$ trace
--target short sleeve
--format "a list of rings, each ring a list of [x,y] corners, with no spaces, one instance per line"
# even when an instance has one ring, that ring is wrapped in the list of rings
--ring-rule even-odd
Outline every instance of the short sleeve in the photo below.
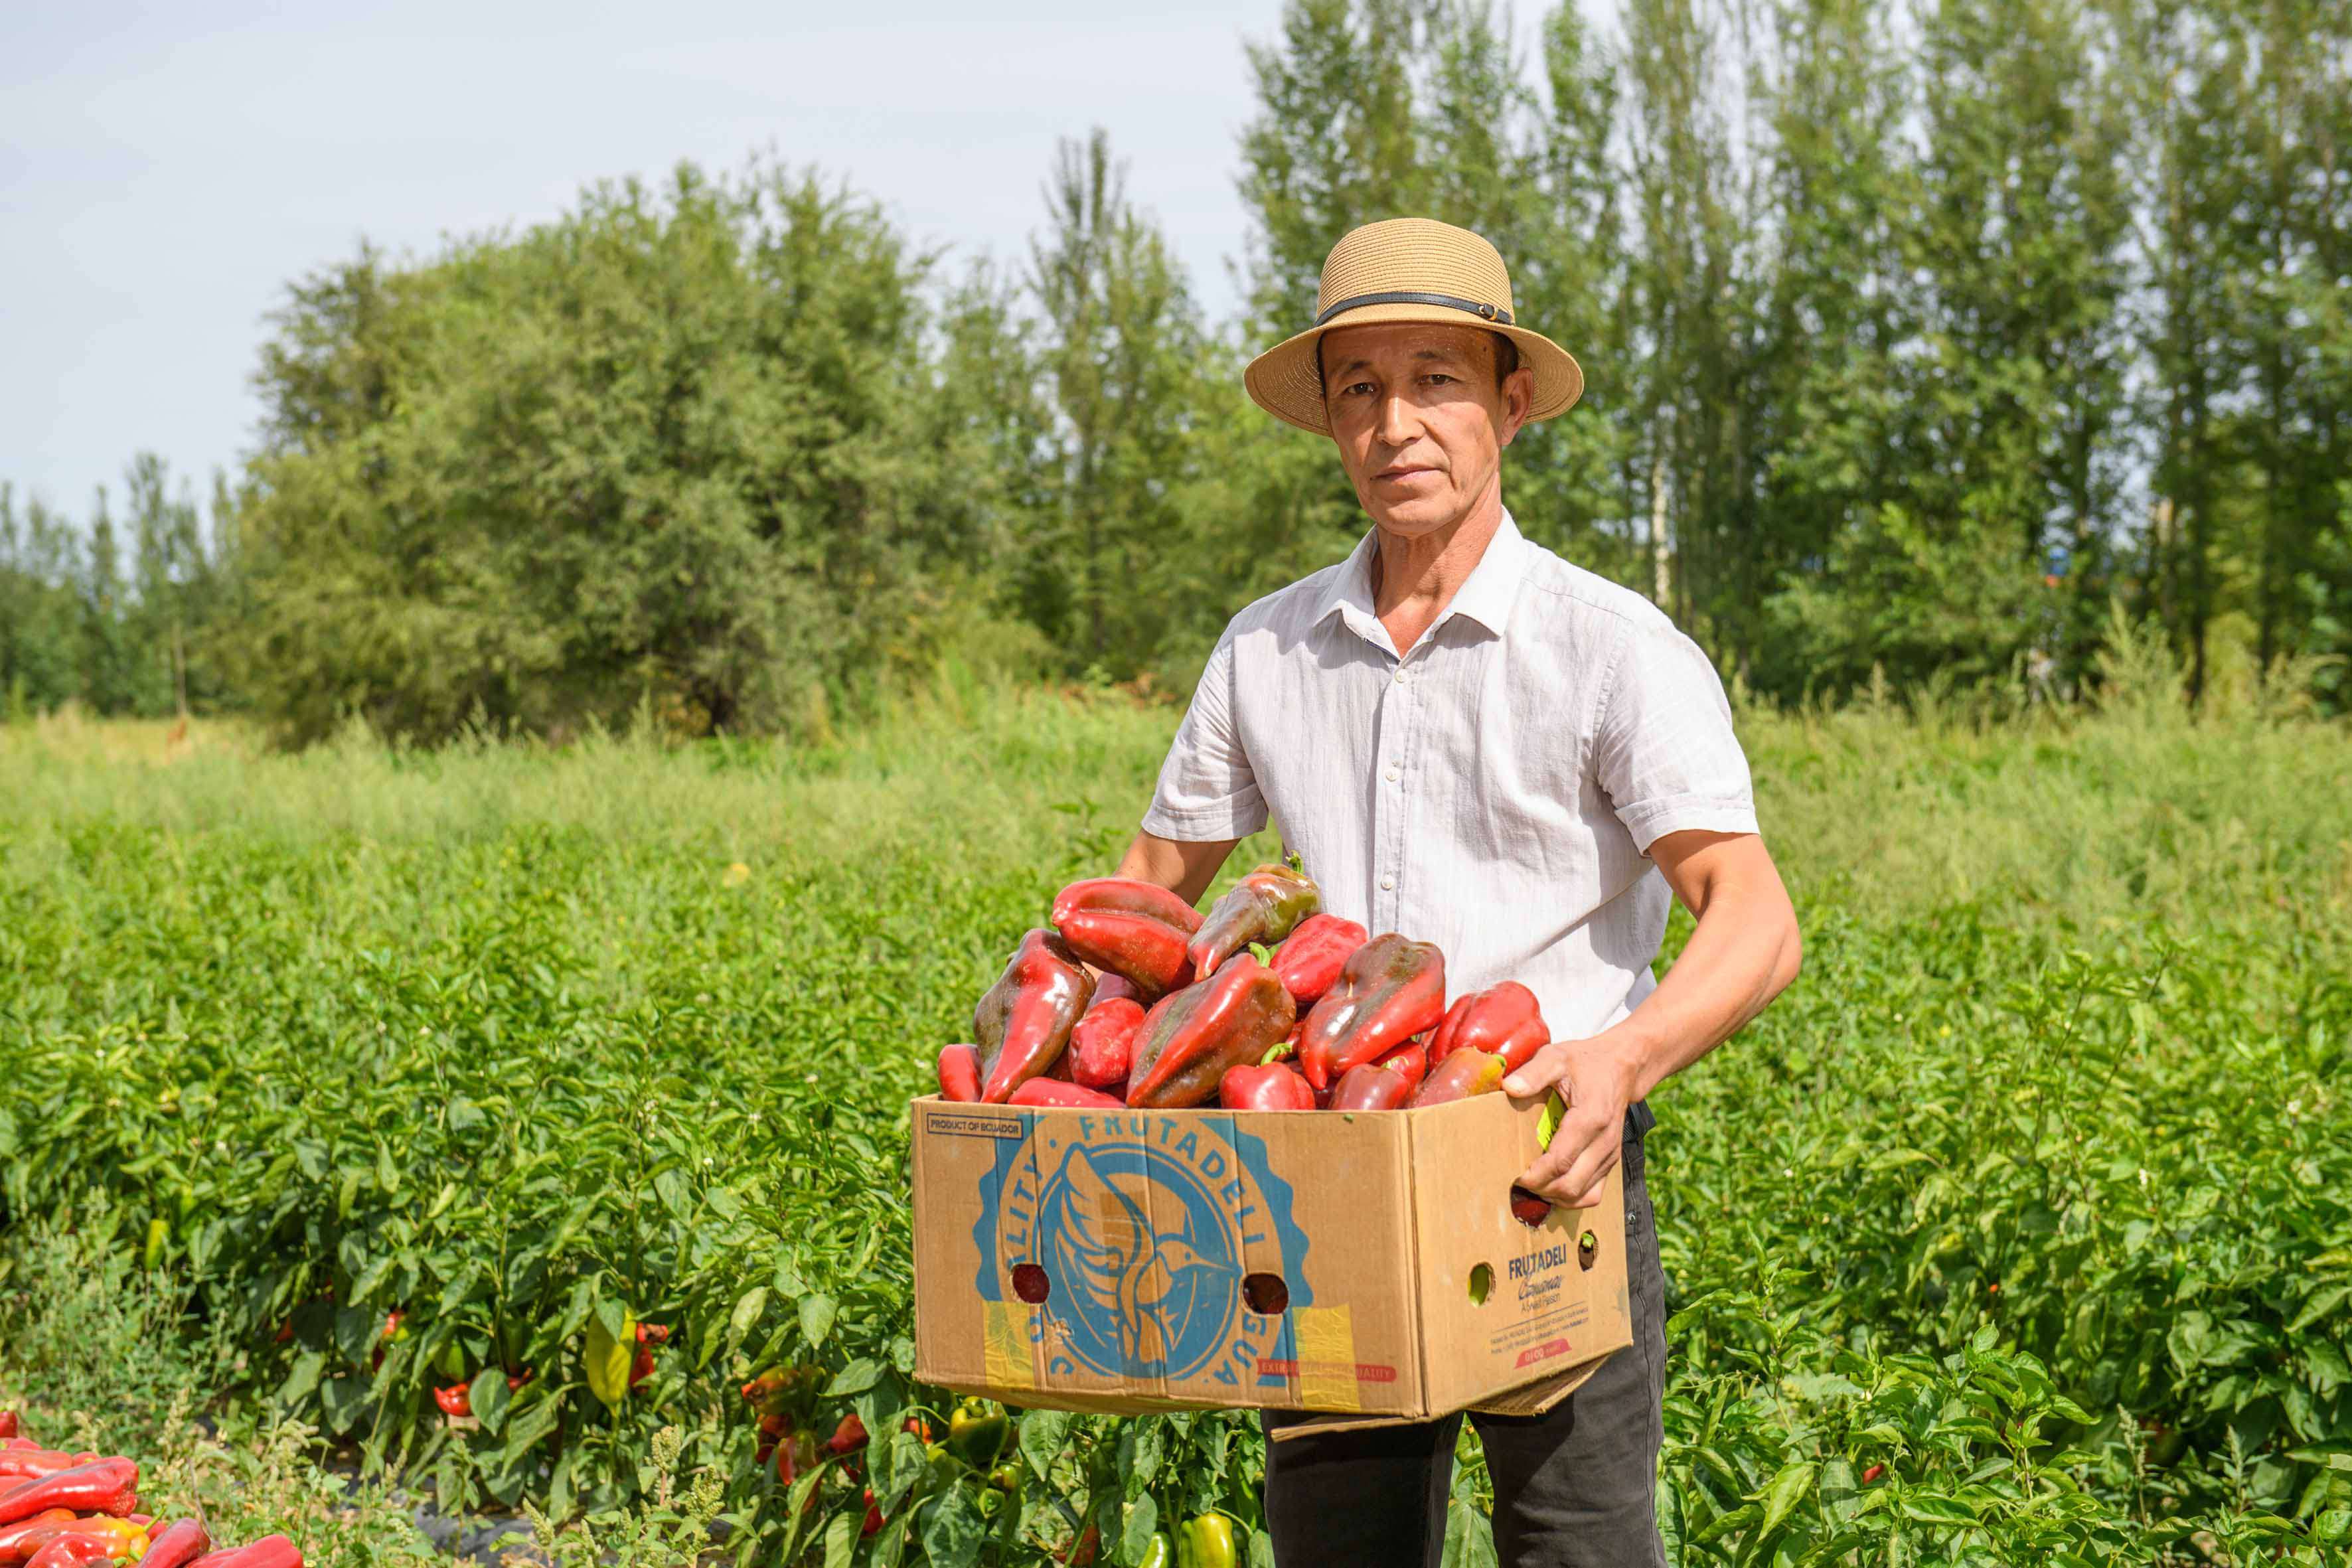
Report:
[[[1141,825],[1145,832],[1174,841],[1214,841],[1243,838],[1265,826],[1269,815],[1235,723],[1236,664],[1232,627],[1228,628],[1213,651],[1160,771],[1152,803]]]
[[[1758,833],[1749,768],[1733,729],[1731,712],[1720,679],[1696,644],[1671,626],[1631,625],[1604,693],[1593,752],[1594,774],[1642,854],[1664,834],[1693,829],[1727,833]]]

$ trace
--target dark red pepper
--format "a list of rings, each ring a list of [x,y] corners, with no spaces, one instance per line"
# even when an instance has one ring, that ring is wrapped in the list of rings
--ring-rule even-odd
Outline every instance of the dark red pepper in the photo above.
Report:
[[[1117,973],[1156,995],[1177,988],[1192,978],[1187,972],[1187,947],[1203,921],[1200,913],[1173,891],[1155,884],[1129,879],[1108,878],[1078,881],[1061,890],[1050,911],[1053,925],[1072,951],[1087,963]]]
[[[1295,855],[1283,863],[1270,863],[1255,868],[1217,900],[1201,924],[1187,952],[1195,976],[1212,978],[1229,958],[1255,943],[1279,943],[1319,909],[1319,890],[1299,868]]]
[[[1437,1063],[1459,1048],[1474,1048],[1502,1056],[1509,1071],[1516,1071],[1551,1039],[1536,995],[1527,986],[1516,982],[1508,982],[1461,997],[1449,1009],[1430,1043],[1430,1060]]]
[[[1402,1074],[1367,1061],[1349,1069],[1339,1078],[1330,1096],[1328,1109],[1335,1111],[1391,1110],[1405,1109],[1413,1092],[1413,1087]]]
[[[139,1559],[137,1568],[183,1568],[210,1549],[209,1538],[201,1524],[191,1519],[181,1519],[152,1536],[146,1552]]]
[[[302,1568],[303,1559],[299,1550],[286,1536],[273,1534],[243,1547],[209,1553],[194,1560],[188,1568]]]
[[[1413,1109],[1499,1091],[1507,1070],[1501,1056],[1465,1047],[1455,1051],[1433,1068],[1410,1103]]]
[[[1374,938],[1349,956],[1340,976],[1309,1013],[1299,1046],[1299,1060],[1310,1084],[1319,1089],[1329,1086],[1352,1067],[1375,1060],[1442,1020],[1444,1010],[1444,963],[1435,944],[1412,942],[1392,932]]]
[[[0,1440],[14,1438],[19,1436],[19,1417],[15,1410],[0,1410]]]
[[[137,1463],[116,1456],[18,1482],[0,1493],[0,1524],[10,1524],[49,1508],[63,1507],[81,1511],[127,1514],[136,1510]]]
[[[1310,1008],[1336,983],[1348,958],[1369,940],[1370,932],[1360,924],[1326,913],[1318,913],[1302,921],[1277,951],[1273,965],[1301,1013]]]
[[[1066,1057],[1070,1063],[1072,1080],[1086,1087],[1108,1092],[1117,1092],[1128,1080],[1135,1044],[1147,1013],[1137,1001],[1124,996],[1103,1000],[1098,990],[1097,999],[1074,1027]]]
[[[470,1417],[470,1392],[468,1384],[460,1383],[435,1389],[435,1398],[437,1405],[446,1415],[460,1418]]]
[[[836,1456],[846,1455],[865,1447],[869,1437],[860,1416],[854,1411],[844,1415],[826,1444],[827,1450]]]
[[[1214,974],[1161,1000],[1147,1016],[1132,1061],[1128,1104],[1140,1108],[1172,1109],[1202,1104],[1217,1097],[1223,1074],[1233,1067],[1261,1063],[1291,1030],[1296,1020],[1293,1004],[1272,970],[1253,956],[1242,955],[1223,965]]]
[[[13,1480],[42,1477],[90,1463],[102,1457],[93,1452],[70,1453],[47,1450],[28,1443],[0,1451],[0,1486]]]
[[[1287,1063],[1278,1061],[1262,1065],[1243,1065],[1229,1068],[1219,1082],[1219,1102],[1226,1110],[1271,1111],[1316,1110],[1313,1091],[1301,1074]]]
[[[870,1537],[877,1533],[883,1527],[885,1521],[873,1491],[870,1487],[864,1489],[864,1500],[866,1511],[861,1528],[861,1537]]]
[[[1064,942],[1051,931],[1040,929],[1027,932],[999,978],[976,1006],[974,1025],[981,1058],[982,1099],[988,1103],[1004,1103],[1023,1082],[1044,1073],[1066,1049],[1071,1030],[1088,1005],[1094,988],[1093,977]]]
[[[977,1047],[969,1043],[954,1043],[942,1047],[938,1059],[937,1071],[941,1099],[956,1102],[978,1102],[981,1097],[980,1061]]]
[[[70,1508],[58,1507],[45,1510],[0,1529],[0,1563],[18,1563],[35,1549],[26,1542],[35,1536],[45,1542],[51,1527],[73,1523],[80,1517]]]
[[[1417,1036],[1412,1039],[1380,1057],[1372,1065],[1396,1073],[1406,1079],[1409,1089],[1417,1089],[1426,1075],[1430,1061],[1428,1037]]]
[[[26,1560],[26,1568],[80,1568],[84,1564],[114,1561],[118,1543],[110,1538],[86,1534],[68,1533],[50,1538]]]
[[[1055,1108],[1105,1110],[1122,1110],[1127,1102],[1111,1095],[1074,1083],[1042,1078],[1026,1080],[1013,1094],[1008,1103],[1027,1108]]]

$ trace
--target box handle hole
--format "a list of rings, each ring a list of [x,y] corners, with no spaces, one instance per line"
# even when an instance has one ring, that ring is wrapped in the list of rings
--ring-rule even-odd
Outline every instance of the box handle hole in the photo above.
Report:
[[[1012,1283],[1015,1295],[1023,1301],[1033,1305],[1045,1303],[1050,1294],[1050,1279],[1043,1267],[1034,1263],[1024,1263],[1015,1266],[1012,1272]]]
[[[1523,1186],[1515,1184],[1510,1188],[1509,1207],[1513,1217],[1519,1223],[1529,1227],[1539,1226],[1551,1212],[1553,1205]]]
[[[1578,1246],[1578,1258],[1580,1269],[1589,1270],[1592,1268],[1597,1256],[1597,1237],[1591,1230],[1584,1230],[1580,1236]]]
[[[1244,1276],[1241,1293],[1249,1310],[1260,1316],[1271,1317],[1282,1314],[1288,1306],[1288,1293],[1286,1281],[1276,1273],[1256,1272]]]
[[[1467,1282],[1467,1292],[1473,1304],[1484,1306],[1492,1292],[1493,1272],[1488,1264],[1482,1262],[1475,1265],[1470,1271]]]

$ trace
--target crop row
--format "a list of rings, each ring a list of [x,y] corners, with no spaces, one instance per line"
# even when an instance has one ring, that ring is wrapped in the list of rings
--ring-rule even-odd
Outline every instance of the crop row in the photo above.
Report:
[[[942,876],[930,854],[882,856],[824,874],[737,881],[670,851],[533,826],[438,847],[183,838],[99,823],[72,841],[78,873],[118,893],[68,919],[35,883],[0,883],[0,1016],[13,1066],[0,1085],[0,1194],[7,1221],[69,1211],[188,1289],[194,1314],[244,1347],[249,1388],[434,1482],[446,1509],[523,1500],[593,1514],[637,1496],[653,1431],[684,1428],[683,1465],[722,1474],[738,1551],[884,1562],[1050,1559],[1092,1523],[1105,1562],[1139,1562],[1171,1522],[1223,1510],[1250,1544],[1262,1451],[1250,1422],[1211,1415],[1133,1421],[1023,1414],[986,1463],[948,1447],[957,1413],[911,1380],[904,1109],[1002,957],[989,939],[1035,922],[1052,889],[1105,859],[1097,842],[1016,876]],[[1650,1157],[1674,1303],[1665,1521],[1686,1561],[1856,1560],[2127,1562],[2194,1530],[2227,1552],[2334,1550],[2352,1503],[2351,997],[2339,943],[2263,930],[2113,932],[2104,955],[2053,956],[1974,906],[1866,926],[1811,910],[1807,981],[1752,1030],[1659,1098]],[[1465,1467],[1449,1552],[1481,1561],[1481,1473]],[[597,1370],[639,1323],[667,1329],[634,1388]],[[613,888],[654,889],[654,931],[614,936]],[[765,1372],[790,1373],[781,1431],[741,1390]],[[835,1455],[820,1445],[853,1413],[869,1439]],[[820,1444],[779,1476],[798,1431]],[[408,882],[434,896],[380,901]]]

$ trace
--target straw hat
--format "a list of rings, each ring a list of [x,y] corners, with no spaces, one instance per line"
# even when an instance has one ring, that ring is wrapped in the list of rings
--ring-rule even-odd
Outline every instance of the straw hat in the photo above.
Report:
[[[1315,344],[1325,332],[1340,327],[1385,322],[1415,321],[1487,328],[1513,340],[1535,378],[1530,420],[1548,419],[1564,412],[1579,399],[1584,383],[1574,357],[1549,339],[1515,323],[1508,272],[1493,245],[1473,232],[1429,218],[1398,218],[1359,226],[1339,238],[1323,265],[1313,325],[1260,354],[1244,371],[1244,385],[1255,402],[1284,422],[1315,434],[1329,434]]]

